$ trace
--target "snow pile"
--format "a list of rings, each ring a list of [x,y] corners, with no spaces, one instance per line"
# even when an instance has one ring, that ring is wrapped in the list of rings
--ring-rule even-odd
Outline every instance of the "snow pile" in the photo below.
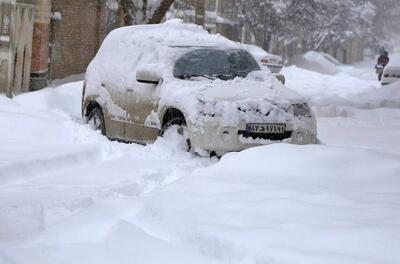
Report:
[[[82,93],[83,81],[73,82],[61,85],[56,88],[58,89],[51,88],[47,88],[33,93],[25,94],[20,95],[15,97],[14,100],[23,106],[31,107],[39,109],[67,113],[74,119],[77,120],[81,119],[81,105]]]
[[[290,88],[305,96],[315,105],[327,105],[331,104],[340,105],[346,105],[351,104],[350,98],[354,95],[362,94],[375,89],[380,84],[376,81],[365,80],[355,77],[343,72],[333,75],[320,74],[320,73],[299,68],[295,66],[284,68],[283,73],[287,80],[286,85]]]
[[[312,51],[310,51],[302,55],[297,55],[290,59],[289,65],[294,65],[301,68],[316,72],[323,74],[334,75],[340,72],[337,67],[342,64],[331,56],[329,54]]]
[[[75,122],[72,117],[79,108],[75,110],[76,102],[70,98],[77,98],[78,89],[72,89],[67,92],[63,88],[59,90],[49,89],[34,93],[19,96],[12,100],[0,96],[0,123],[7,124],[0,131],[1,146],[0,159],[0,183],[9,183],[23,180],[39,173],[45,168],[49,170],[56,169],[61,165],[73,165],[93,159],[98,159],[102,155],[95,143],[104,140],[96,133],[87,129],[86,125]],[[22,106],[18,101],[27,104]],[[31,108],[27,105],[36,105]],[[55,99],[49,101],[49,97]]]
[[[377,80],[377,76],[374,71],[374,60],[367,60],[354,65],[336,66],[338,73],[334,75],[324,74],[314,71],[292,66],[284,68],[283,72],[286,78],[286,85],[293,90],[306,97],[313,106],[319,117],[340,116],[348,116],[352,114],[351,108],[356,108],[367,109],[385,107],[400,108],[400,88],[398,83],[386,86],[382,86]],[[393,55],[394,61],[399,56]]]
[[[352,99],[355,101],[358,101],[358,106],[361,108],[376,108],[385,107],[396,108],[400,108],[400,80],[391,84],[380,87],[382,88],[372,90],[367,93],[358,95],[357,98]]]
[[[325,118],[318,118],[318,127],[319,139],[324,143],[337,146],[344,146],[352,148],[374,149],[384,153],[389,153],[400,154],[400,144],[397,143],[399,138],[400,124],[400,108],[387,108],[365,109],[346,108],[342,109],[341,115],[329,117],[328,112]]]
[[[348,102],[352,106],[376,98],[383,99],[397,97],[397,84],[392,85],[386,90],[374,88],[376,81],[364,80],[343,72],[335,76],[323,75],[290,66],[293,76],[288,82],[317,104],[343,117],[319,119],[319,138],[327,145],[299,146],[277,144],[226,155],[220,160],[199,158],[180,149],[181,139],[169,130],[166,136],[147,146],[110,142],[79,121],[81,82],[19,96],[13,101],[0,95],[0,123],[5,124],[0,134],[0,263],[50,263],[136,263],[147,264],[166,262],[177,264],[190,263],[280,263],[340,263],[353,264],[398,263],[400,243],[400,189],[399,108],[358,110],[342,104]],[[221,97],[227,87],[223,87],[202,95],[207,99]],[[375,96],[361,98],[356,94],[376,90]],[[232,100],[237,100],[243,90],[229,95]]]
[[[151,194],[147,199],[144,207],[139,214],[140,225],[174,244],[191,248],[206,256],[228,263],[394,263],[398,258],[400,242],[400,211],[398,206],[400,179],[400,155],[386,155],[372,151],[322,146],[297,146],[278,144],[265,147],[255,148],[239,153],[228,154],[216,165],[199,171]]]

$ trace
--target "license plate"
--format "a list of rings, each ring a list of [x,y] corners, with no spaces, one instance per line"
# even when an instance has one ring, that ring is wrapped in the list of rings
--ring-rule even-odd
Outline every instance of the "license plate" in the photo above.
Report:
[[[257,133],[276,134],[282,134],[286,132],[286,124],[257,124],[253,123],[255,124],[247,124],[246,127],[246,131],[249,133]]]

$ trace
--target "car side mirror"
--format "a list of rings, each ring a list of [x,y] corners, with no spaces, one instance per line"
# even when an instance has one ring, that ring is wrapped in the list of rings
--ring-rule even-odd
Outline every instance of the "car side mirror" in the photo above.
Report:
[[[151,84],[159,84],[161,80],[161,77],[156,72],[147,70],[138,70],[136,74],[136,76],[137,82]]]

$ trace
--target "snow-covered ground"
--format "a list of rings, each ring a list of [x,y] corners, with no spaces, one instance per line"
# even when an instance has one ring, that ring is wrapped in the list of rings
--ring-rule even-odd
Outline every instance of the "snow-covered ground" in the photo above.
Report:
[[[148,146],[111,142],[89,129],[80,119],[80,99],[82,82],[74,82],[32,93],[18,96],[12,100],[0,96],[0,264],[45,263],[240,263],[272,264],[327,263],[398,263],[400,249],[400,83],[381,88],[376,80],[372,60],[352,66],[336,66],[337,74],[327,75],[292,66],[284,69],[288,85],[309,98],[318,116],[319,138],[323,144],[307,146],[277,144],[226,155],[221,160],[196,157],[176,147],[179,141],[173,133]]]

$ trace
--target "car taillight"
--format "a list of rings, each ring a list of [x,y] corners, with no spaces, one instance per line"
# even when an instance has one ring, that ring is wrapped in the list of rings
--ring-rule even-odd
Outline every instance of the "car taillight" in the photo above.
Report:
[[[267,64],[269,63],[269,60],[267,59],[261,59],[261,62]]]

